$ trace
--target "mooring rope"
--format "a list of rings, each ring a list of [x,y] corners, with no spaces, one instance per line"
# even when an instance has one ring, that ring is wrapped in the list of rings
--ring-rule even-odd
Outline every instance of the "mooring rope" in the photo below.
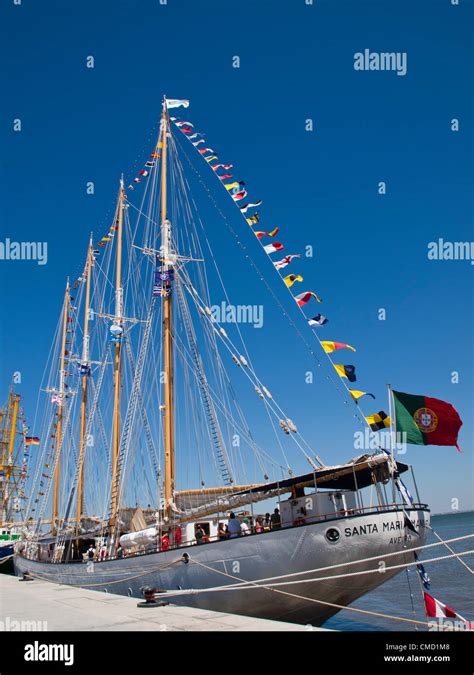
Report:
[[[443,540],[434,530],[430,525],[429,528],[433,534],[450,552],[454,554],[456,558],[458,558],[459,562],[472,574],[474,574],[474,571],[462,560],[458,556],[454,550],[446,543],[453,540]]]

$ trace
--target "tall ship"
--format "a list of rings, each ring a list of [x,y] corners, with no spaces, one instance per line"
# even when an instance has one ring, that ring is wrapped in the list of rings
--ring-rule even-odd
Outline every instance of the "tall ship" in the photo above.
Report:
[[[41,445],[33,468],[22,536],[15,548],[15,574],[101,591],[142,598],[144,588],[156,589],[172,603],[263,618],[320,625],[338,611],[400,572],[427,538],[430,510],[420,499],[411,466],[395,459],[395,406],[389,389],[389,411],[364,415],[361,405],[373,395],[355,388],[355,367],[339,355],[356,352],[350,344],[332,341],[328,319],[318,311],[322,299],[317,291],[294,292],[308,287],[300,273],[310,271],[311,257],[285,246],[285,232],[265,227],[260,200],[247,195],[248,187],[188,119],[189,101],[164,98],[157,138],[132,182],[120,178],[116,203],[106,231],[89,235],[85,260],[78,277],[68,279],[44,381],[39,388],[45,414],[35,430]],[[305,419],[298,419],[298,402],[307,399],[310,386],[301,392],[284,386],[295,343],[305,350],[318,375],[318,386],[334,387],[342,398],[341,415],[351,415],[357,428],[376,437],[371,449],[349,450],[344,464],[325,463],[317,439],[304,437]],[[265,329],[278,319],[295,338],[285,345],[286,365],[274,359],[267,340],[276,340],[281,329],[272,325],[271,339]],[[250,278],[258,285],[257,304],[248,304]],[[271,319],[260,320],[263,305]]]
[[[28,498],[25,491],[26,487],[30,454],[31,448],[39,443],[39,439],[30,436],[24,411],[22,405],[22,397],[15,389],[14,385],[10,385],[7,403],[0,408],[0,451],[1,455],[0,468],[0,573],[13,570],[11,559],[14,551],[14,545],[21,537],[21,528],[26,525],[25,518]]]

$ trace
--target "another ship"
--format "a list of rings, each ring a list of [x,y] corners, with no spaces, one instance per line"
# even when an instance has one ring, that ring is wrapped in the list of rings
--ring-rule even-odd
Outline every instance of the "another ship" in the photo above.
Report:
[[[25,525],[24,519],[27,497],[25,493],[27,478],[30,447],[35,444],[38,440],[30,436],[21,402],[21,397],[14,389],[13,384],[10,388],[7,404],[0,409],[0,451],[1,455],[0,472],[0,572],[9,572],[13,570],[12,560],[14,549],[14,544],[21,539],[21,527]]]
[[[238,246],[248,272],[268,286],[259,264],[273,267],[304,319],[283,311],[297,337],[342,394],[357,422],[367,429],[371,422],[361,411],[362,392],[349,389],[345,380],[354,382],[353,367],[333,363],[331,353],[351,346],[319,340],[319,330],[326,322],[324,315],[306,316],[302,307],[321,300],[315,292],[293,295],[291,287],[303,277],[286,269],[300,254],[273,257],[284,247],[274,239],[278,230],[257,232],[259,202],[242,204],[248,194],[244,183],[233,179],[231,164],[219,164],[217,156],[191,122],[170,116],[169,108],[188,107],[190,102],[164,98],[158,139],[142,170],[127,188],[122,178],[111,226],[100,240],[89,240],[85,265],[79,279],[68,282],[51,356],[48,381],[42,385],[48,397],[41,434],[42,455],[35,468],[27,515],[35,524],[25,529],[14,559],[16,573],[81,587],[141,598],[144,586],[167,592],[172,603],[253,616],[318,625],[359,597],[382,584],[414,560],[413,550],[425,543],[430,516],[414,485],[412,497],[401,476],[413,471],[394,457],[394,429],[389,417],[381,419],[379,446],[339,465],[326,465],[271,391],[283,374],[266,358],[267,378],[258,373],[247,340],[249,332],[234,312],[223,278],[235,276],[234,262],[219,266],[206,222],[222,223],[218,247]],[[225,187],[221,195],[239,207],[244,229],[239,234],[207,184],[209,178]],[[194,197],[192,182],[209,198],[210,211],[201,216]],[[306,472],[291,469],[298,453],[307,466]],[[310,344],[321,343],[321,362]],[[248,233],[256,239],[255,252],[247,243]],[[271,286],[270,291],[280,310],[283,306]],[[256,247],[260,244],[269,264]]]

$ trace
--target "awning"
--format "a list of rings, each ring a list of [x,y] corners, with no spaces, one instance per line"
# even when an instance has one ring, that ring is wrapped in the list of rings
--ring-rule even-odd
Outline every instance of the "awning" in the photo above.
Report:
[[[388,467],[388,463],[392,459],[387,455],[378,454],[363,456],[348,464],[322,468],[310,473],[293,477],[279,481],[258,486],[250,489],[246,493],[265,492],[287,488],[289,492],[292,487],[314,487],[315,483],[321,488],[341,490],[358,490],[373,484],[375,476]],[[408,470],[409,466],[400,462],[395,462],[397,472],[401,474]],[[382,475],[378,480],[383,479]]]

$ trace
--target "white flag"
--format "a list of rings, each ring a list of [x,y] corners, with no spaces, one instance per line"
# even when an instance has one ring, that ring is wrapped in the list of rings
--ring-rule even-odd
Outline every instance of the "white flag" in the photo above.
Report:
[[[183,107],[188,108],[190,103],[189,100],[183,99],[185,100],[173,99],[166,99],[166,104],[168,109],[173,108],[179,107]]]

